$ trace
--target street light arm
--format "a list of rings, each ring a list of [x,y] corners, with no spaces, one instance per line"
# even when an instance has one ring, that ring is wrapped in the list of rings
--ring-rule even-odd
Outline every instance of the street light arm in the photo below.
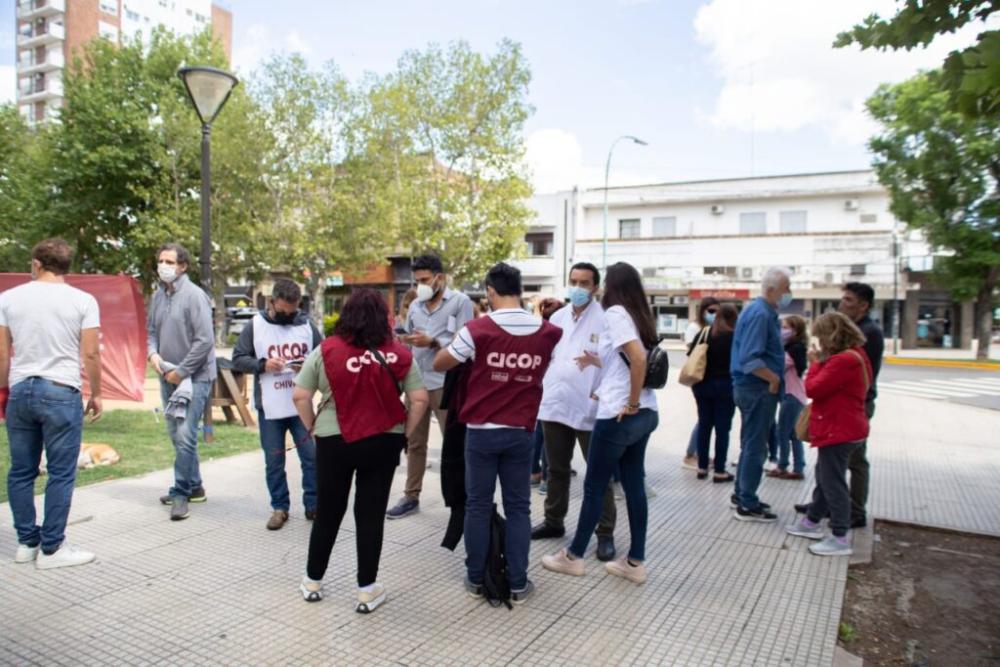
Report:
[[[648,143],[632,135],[622,135],[614,140],[609,150],[606,162],[604,192],[604,205],[603,209],[604,225],[603,241],[602,262],[602,269],[607,269],[608,225],[608,195],[610,166],[613,153],[615,148],[620,141],[627,139],[639,145],[648,146]]]

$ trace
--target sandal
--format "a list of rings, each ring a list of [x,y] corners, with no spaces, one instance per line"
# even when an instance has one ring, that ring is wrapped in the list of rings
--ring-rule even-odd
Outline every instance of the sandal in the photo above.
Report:
[[[779,468],[774,469],[769,471],[766,474],[767,477],[776,478],[785,478],[788,472]]]
[[[698,470],[697,475],[697,479],[702,480],[706,479],[708,475],[708,471],[706,470]]]
[[[725,483],[734,481],[735,477],[730,473],[727,472],[720,475],[718,473],[713,476],[713,483]]]

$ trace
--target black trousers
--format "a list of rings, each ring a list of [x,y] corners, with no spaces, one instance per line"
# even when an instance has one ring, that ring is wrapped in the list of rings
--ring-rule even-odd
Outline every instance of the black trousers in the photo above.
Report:
[[[340,526],[347,509],[352,483],[356,477],[357,483],[354,505],[358,571],[357,578],[359,587],[376,583],[383,539],[385,518],[393,477],[405,444],[405,437],[401,434],[385,433],[347,444],[341,436],[316,437],[317,515],[313,524],[308,551],[307,574],[310,579],[321,580],[325,573]]]
[[[545,525],[556,528],[563,528],[569,505],[571,474],[571,466],[575,445],[578,443],[586,461],[589,452],[590,431],[578,431],[567,425],[556,422],[546,421],[541,423],[544,434],[544,444],[548,466],[547,494],[545,500]],[[602,536],[613,536],[616,522],[616,511],[614,495],[610,488],[604,496],[602,512],[595,534]]]
[[[853,450],[849,464],[850,476],[850,490],[852,510],[851,515],[852,522],[867,520],[867,506],[870,484],[870,465],[866,455],[867,451],[867,440]],[[874,400],[868,400],[866,404],[866,415],[870,421],[873,417],[875,410]]]
[[[829,515],[831,532],[838,537],[846,536],[850,527],[851,513],[851,498],[847,480],[847,472],[851,457],[858,447],[860,443],[845,443],[818,447],[818,458],[815,475],[815,487],[812,500],[808,512],[808,518],[814,522],[818,522],[823,518]]]

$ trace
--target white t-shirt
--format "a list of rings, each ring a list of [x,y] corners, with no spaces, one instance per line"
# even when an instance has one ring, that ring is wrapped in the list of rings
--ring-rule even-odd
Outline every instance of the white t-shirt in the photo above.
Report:
[[[10,387],[26,378],[36,376],[78,388],[82,387],[80,350],[81,330],[100,327],[99,309],[96,299],[90,294],[64,283],[43,282],[36,280],[0,293],[0,326],[9,327],[13,348],[9,378]]]
[[[599,399],[597,419],[607,419],[616,418],[620,411],[628,404],[631,386],[630,370],[618,353],[627,342],[640,340],[637,329],[631,317],[622,306],[613,306],[605,312],[605,334],[600,338],[599,353],[603,369],[599,385],[595,392]],[[654,390],[643,388],[640,395],[640,408],[658,409]]]

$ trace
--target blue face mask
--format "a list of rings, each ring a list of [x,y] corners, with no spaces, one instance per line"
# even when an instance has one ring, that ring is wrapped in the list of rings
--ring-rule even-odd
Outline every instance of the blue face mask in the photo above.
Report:
[[[793,299],[793,295],[789,292],[781,295],[779,299],[779,308],[784,309],[791,305]]]
[[[712,312],[704,312],[704,318],[706,325],[712,325],[716,318],[716,314]]]
[[[579,286],[570,286],[567,291],[567,296],[573,306],[578,307],[582,307],[590,301],[591,297],[591,292]]]

